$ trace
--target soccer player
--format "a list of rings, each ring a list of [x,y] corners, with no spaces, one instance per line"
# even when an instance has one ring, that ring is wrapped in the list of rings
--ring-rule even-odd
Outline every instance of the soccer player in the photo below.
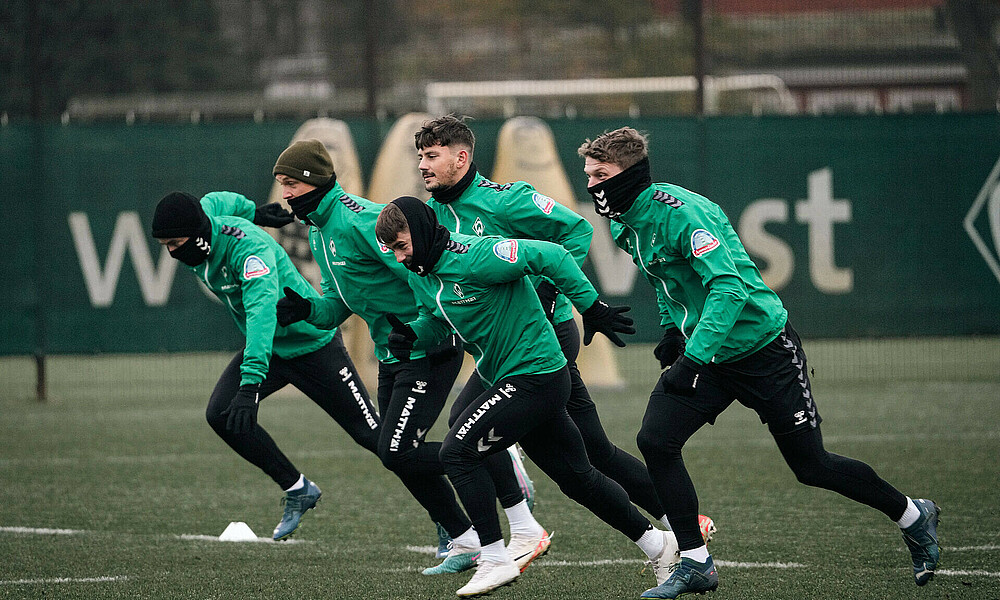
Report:
[[[473,159],[476,138],[463,119],[448,115],[425,122],[415,135],[415,143],[426,190],[433,194],[427,203],[441,224],[453,232],[471,235],[541,240],[557,243],[565,249],[578,266],[582,266],[590,247],[593,228],[581,215],[540,193],[526,182],[497,184],[479,174]],[[565,408],[582,435],[591,464],[621,485],[634,503],[661,520],[665,527],[670,528],[645,466],[638,459],[614,445],[606,435],[595,405],[575,363],[580,350],[580,336],[568,297],[560,293],[548,277],[529,275],[549,321],[553,326],[571,378],[571,393]],[[473,374],[453,406],[450,422],[485,389],[477,373]],[[517,500],[518,489],[503,489],[501,482],[511,478],[497,476],[497,493],[502,506]],[[510,465],[498,457],[487,462],[493,472],[509,471]],[[700,520],[706,539],[710,539],[716,528],[710,518],[702,516]]]
[[[449,232],[425,203],[413,197],[400,197],[385,207],[377,219],[376,235],[411,272],[408,280],[420,305],[419,318],[405,323],[396,320],[389,341],[391,350],[404,352],[434,344],[454,329],[474,358],[485,390],[462,412],[446,436],[440,453],[445,470],[480,536],[481,552],[478,570],[468,583],[457,591],[458,596],[478,595],[515,580],[520,571],[504,546],[495,506],[496,490],[483,461],[519,441],[528,456],[570,496],[637,543],[652,561],[658,578],[663,578],[676,553],[672,533],[654,529],[630,502],[623,488],[589,464],[583,439],[565,409],[572,387],[566,359],[560,351],[557,338],[526,275],[545,275],[583,311],[585,344],[599,331],[622,347],[618,333],[632,333],[631,320],[623,314],[629,307],[612,307],[603,302],[571,256],[560,246],[549,242],[468,236]]]
[[[717,589],[717,571],[698,531],[698,499],[681,457],[684,443],[705,423],[710,423],[735,400],[756,411],[770,431],[784,459],[800,482],[834,491],[880,511],[899,525],[911,554],[916,585],[925,585],[933,576],[940,554],[936,531],[939,509],[932,500],[912,500],[880,478],[868,464],[825,451],[820,430],[821,419],[812,396],[803,347],[778,296],[767,287],[720,207],[699,195],[673,184],[651,182],[647,137],[632,128],[624,127],[587,140],[579,149],[597,213],[609,219],[614,241],[628,253],[657,293],[662,325],[667,328],[656,357],[671,364],[653,388],[637,441],[679,543],[681,562],[666,582],[643,593],[642,598],[670,598]]]
[[[374,452],[379,433],[378,416],[336,329],[323,330],[304,322],[284,327],[276,324],[276,306],[282,286],[308,298],[318,296],[309,283],[298,273],[286,252],[257,225],[275,227],[291,222],[292,217],[276,203],[257,208],[249,199],[231,192],[211,192],[200,200],[187,193],[173,192],[161,199],[154,210],[151,235],[213,292],[228,310],[246,339],[245,348],[236,354],[221,375],[211,395],[206,412],[209,425],[238,454],[272,478],[285,491],[283,516],[272,534],[275,540],[283,540],[295,533],[305,512],[317,505],[322,490],[294,467],[257,420],[259,401],[290,383],[298,388],[340,424],[357,443]]]
[[[296,141],[279,155],[272,172],[295,216],[309,225],[310,248],[322,274],[322,297],[304,297],[289,288],[277,303],[279,325],[303,321],[326,330],[338,326],[353,313],[366,320],[379,363],[377,399],[383,426],[378,437],[377,452],[385,466],[399,475],[430,515],[462,547],[478,547],[478,537],[457,502],[439,457],[441,442],[428,442],[424,438],[443,408],[464,359],[461,346],[454,343],[392,355],[386,345],[391,328],[388,316],[410,320],[417,317],[417,303],[407,282],[409,271],[395,260],[393,252],[375,239],[375,222],[383,205],[346,193],[338,182],[330,154],[318,139]],[[423,570],[424,575],[459,572],[474,567],[479,553],[447,552],[442,564]],[[541,529],[529,512],[525,519]]]

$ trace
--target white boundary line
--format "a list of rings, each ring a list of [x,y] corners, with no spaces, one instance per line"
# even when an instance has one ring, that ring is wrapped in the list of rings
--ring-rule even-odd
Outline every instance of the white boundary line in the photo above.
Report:
[[[103,532],[84,530],[45,528],[36,528],[16,526],[0,526],[0,533],[28,534],[37,535],[99,535],[110,532]],[[189,541],[205,541],[222,542],[218,536],[195,534],[174,534],[167,536],[152,534],[137,534],[127,533],[123,535],[166,537]],[[252,540],[245,540],[245,543],[268,543],[278,545],[315,543],[311,540],[298,540],[294,539],[277,542],[271,538],[259,537]],[[224,543],[240,543],[227,539]]]
[[[991,572],[983,570],[958,570],[944,569],[935,571],[936,575],[972,576],[983,576],[987,577],[1000,578],[1000,572]]]
[[[0,585],[24,585],[47,584],[78,583],[99,583],[124,581],[129,578],[126,576],[103,576],[101,577],[65,578],[31,579],[9,580],[0,580]]]

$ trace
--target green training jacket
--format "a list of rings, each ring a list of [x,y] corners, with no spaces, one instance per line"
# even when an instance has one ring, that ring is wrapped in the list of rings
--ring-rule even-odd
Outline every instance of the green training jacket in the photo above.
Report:
[[[317,350],[332,340],[336,330],[323,330],[302,321],[286,327],[277,326],[276,303],[286,285],[305,297],[317,297],[317,293],[303,276],[297,271],[288,255],[272,237],[251,222],[255,209],[254,203],[240,194],[229,192],[210,192],[199,201],[211,221],[212,232],[211,249],[205,261],[196,267],[188,267],[226,306],[246,340],[241,371],[241,385],[261,383],[266,377],[272,353],[284,359],[291,359]]]
[[[312,311],[307,321],[321,328],[338,326],[353,312],[365,320],[375,347],[376,359],[386,363],[399,362],[385,347],[391,327],[386,318],[386,314],[396,314],[404,323],[417,317],[417,305],[408,283],[409,270],[395,260],[394,253],[376,240],[375,224],[383,205],[346,193],[337,182],[320,202],[316,210],[306,216],[313,224],[309,230],[310,247],[322,274],[322,297],[312,299]],[[415,348],[410,357],[416,359],[425,356],[424,349]]]
[[[454,329],[465,343],[465,349],[475,358],[477,370],[485,385],[490,386],[502,378],[515,375],[551,373],[567,364],[555,334],[526,275],[548,276],[582,313],[596,301],[598,293],[569,253],[560,245],[544,241],[471,236],[453,233],[447,248],[428,276],[422,277],[410,272],[409,282],[420,305],[420,318],[410,323],[422,345],[434,345]]]
[[[676,325],[687,338],[685,354],[700,363],[733,361],[762,348],[779,334],[787,319],[787,312],[776,294],[765,285],[756,266],[749,257],[726,216],[719,206],[700,195],[672,184],[656,183],[640,194],[631,208],[609,224],[616,244],[629,253],[642,274],[656,290],[662,326]]]
[[[459,197],[447,204],[431,198],[427,203],[434,211],[440,223],[453,232],[469,235],[541,240],[557,243],[566,249],[579,266],[583,264],[591,244],[593,227],[585,218],[547,196],[538,192],[529,184],[522,181],[497,185],[477,172],[474,180]],[[559,323],[573,318],[570,300],[563,295],[558,295],[556,301],[553,323]],[[537,286],[539,277],[530,276],[532,283]]]

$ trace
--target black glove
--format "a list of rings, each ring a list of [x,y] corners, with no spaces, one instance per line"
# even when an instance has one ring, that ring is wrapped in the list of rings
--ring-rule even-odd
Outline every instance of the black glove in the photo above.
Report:
[[[256,424],[257,413],[259,404],[259,384],[246,384],[241,386],[224,414],[228,414],[226,429],[235,434],[245,434],[251,432]]]
[[[671,366],[661,377],[661,381],[666,391],[683,396],[691,396],[695,395],[699,376],[700,365],[682,353]]]
[[[393,356],[403,361],[408,361],[415,341],[418,337],[410,325],[404,324],[395,314],[387,314],[386,318],[393,329],[388,336],[387,347]]]
[[[584,331],[584,345],[589,345],[596,332],[601,332],[616,345],[620,347],[625,347],[626,343],[618,337],[617,333],[634,334],[636,330],[633,326],[633,319],[622,314],[631,310],[631,307],[625,305],[613,307],[598,299],[593,305],[582,314]]]
[[[294,221],[294,216],[288,211],[279,202],[273,202],[256,208],[253,220],[253,223],[259,226],[280,228]]]
[[[658,359],[662,370],[663,369],[675,362],[678,357],[683,353],[686,345],[686,339],[677,327],[670,327],[666,329],[662,338],[653,351],[654,356]]]
[[[552,283],[548,281],[541,281],[535,289],[540,301],[546,317],[549,322],[553,322],[556,299],[558,291]]]
[[[438,364],[446,362],[452,359],[463,350],[463,345],[457,334],[451,334],[444,339],[441,343],[427,350],[427,356],[432,364]]]
[[[276,305],[277,317],[277,321],[280,326],[287,326],[298,321],[305,320],[310,316],[312,309],[312,305],[311,301],[303,297],[288,287],[284,287],[284,297],[279,299]]]

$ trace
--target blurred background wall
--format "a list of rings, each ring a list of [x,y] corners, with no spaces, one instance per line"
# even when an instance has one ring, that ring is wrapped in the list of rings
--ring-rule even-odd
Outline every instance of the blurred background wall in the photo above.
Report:
[[[0,213],[6,218],[0,286],[0,355],[36,356],[41,371],[47,354],[237,351],[242,340],[226,314],[147,234],[155,200],[175,188],[199,194],[222,189],[238,191],[263,204],[272,188],[272,162],[306,120],[329,117],[347,124],[367,187],[393,128],[405,115],[456,113],[473,116],[478,167],[491,174],[501,126],[514,116],[539,116],[550,131],[574,196],[560,199],[593,218],[576,149],[585,138],[627,124],[650,134],[654,180],[677,182],[722,205],[770,285],[779,291],[803,337],[845,339],[1000,336],[1000,114],[1000,4],[991,0],[698,0],[488,1],[186,0],[144,3],[9,0],[0,5]],[[641,326],[636,343],[659,339],[653,295],[600,233],[607,227],[597,219],[598,234],[585,270],[606,295],[633,305]],[[404,150],[396,173],[416,169]],[[1000,357],[974,356],[1000,366]]]

